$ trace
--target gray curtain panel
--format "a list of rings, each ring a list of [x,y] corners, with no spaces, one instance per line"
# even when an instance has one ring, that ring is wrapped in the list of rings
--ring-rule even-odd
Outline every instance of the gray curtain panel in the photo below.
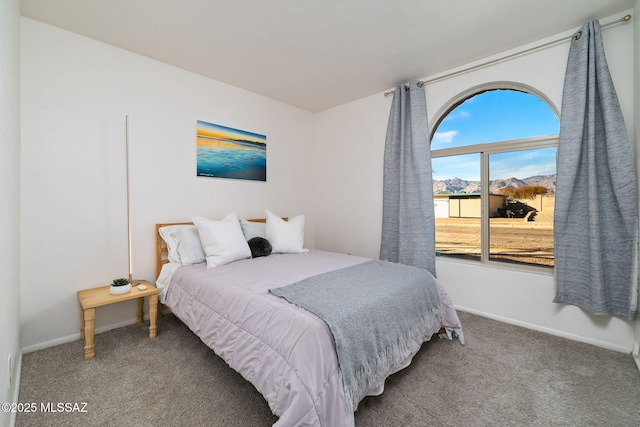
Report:
[[[380,259],[409,265],[425,269],[435,276],[435,226],[429,134],[425,94],[424,90],[417,81],[412,81],[406,89],[404,85],[399,85],[395,90],[387,129],[384,162],[383,206],[382,233]]]
[[[637,304],[638,218],[636,198],[636,180],[630,141],[606,60],[598,21],[592,21],[582,26],[580,38],[572,38],[564,86],[558,153],[557,191],[556,195],[554,237],[555,243],[555,269],[557,288],[554,302],[578,305],[597,315],[619,315],[632,319],[636,317]]]

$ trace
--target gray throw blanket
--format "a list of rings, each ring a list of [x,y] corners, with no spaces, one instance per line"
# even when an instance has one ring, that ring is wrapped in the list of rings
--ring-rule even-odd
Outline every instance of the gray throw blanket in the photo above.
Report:
[[[400,264],[375,260],[312,277],[282,288],[271,289],[270,292],[314,313],[328,324],[334,337],[338,359],[341,370],[347,406],[353,412],[371,384],[381,384],[390,366],[401,363],[412,351],[416,351],[422,342],[438,329],[442,322],[442,311],[439,294],[434,278],[425,270]],[[438,325],[435,331],[431,330],[434,324]]]

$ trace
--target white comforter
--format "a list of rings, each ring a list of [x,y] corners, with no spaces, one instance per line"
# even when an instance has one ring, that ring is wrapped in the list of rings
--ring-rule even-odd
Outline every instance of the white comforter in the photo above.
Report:
[[[370,259],[314,250],[304,254],[274,254],[267,257],[243,260],[210,269],[204,264],[180,267],[170,264],[165,265],[156,285],[161,289],[160,298],[194,333],[263,394],[273,413],[281,417],[275,426],[354,426],[354,416],[346,408],[342,394],[340,371],[332,335],[326,323],[313,314],[269,293],[268,289],[285,286],[321,273],[358,264]],[[404,364],[389,367],[389,375],[407,366],[424,341],[428,339],[443,326],[458,329],[460,323],[449,297],[440,286],[441,303],[446,307],[444,325],[435,325],[424,333],[424,338],[409,349]],[[375,385],[367,394],[380,394],[384,383]]]

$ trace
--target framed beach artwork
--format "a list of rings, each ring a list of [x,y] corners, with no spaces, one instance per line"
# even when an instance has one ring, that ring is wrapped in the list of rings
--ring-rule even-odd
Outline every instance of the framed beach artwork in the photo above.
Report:
[[[197,120],[197,176],[262,181],[266,181],[266,136],[259,134]]]

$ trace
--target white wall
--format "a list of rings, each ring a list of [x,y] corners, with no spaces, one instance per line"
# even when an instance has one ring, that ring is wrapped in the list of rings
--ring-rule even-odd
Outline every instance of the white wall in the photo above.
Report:
[[[316,114],[314,137],[314,170],[316,177],[316,248],[376,257],[379,253],[382,189],[382,163],[386,128],[391,100],[381,93]],[[457,305],[462,309],[622,351],[631,351],[634,323],[623,319],[593,316],[575,307],[551,303],[556,289],[552,275],[528,273],[449,260],[437,259],[437,274]],[[426,86],[427,106],[431,126],[437,114],[453,98],[472,87],[491,82],[504,81],[526,84],[540,90],[560,111],[563,83],[569,45],[568,41],[555,46]],[[611,72],[630,132],[633,128],[633,25],[620,25],[604,30],[604,43]],[[557,38],[557,36],[534,43],[538,45]],[[620,16],[602,19],[602,23],[608,22]],[[571,35],[572,31],[558,36]]]
[[[3,295],[0,299],[0,403],[16,401],[18,388],[17,383],[18,367],[20,360],[19,309],[20,305],[20,192],[20,63],[19,0],[0,0],[0,95],[0,162],[0,192],[2,199],[0,206],[0,238],[2,242],[0,249],[0,291]],[[0,425],[10,425],[12,413],[0,412]],[[11,373],[9,371],[8,356],[12,361]]]
[[[22,270],[22,340],[26,351],[78,338],[80,324],[76,290],[109,284],[111,279],[128,275],[126,232],[125,137],[125,115],[130,115],[131,193],[134,277],[154,282],[154,223],[189,220],[193,216],[221,218],[234,209],[240,217],[264,217],[265,207],[281,215],[307,214],[306,246],[313,247],[314,225],[312,196],[311,149],[312,114],[272,100],[27,18],[22,18]],[[195,176],[195,127],[197,119],[267,135],[267,182],[199,178]],[[96,331],[135,321],[134,302],[96,309]]]

